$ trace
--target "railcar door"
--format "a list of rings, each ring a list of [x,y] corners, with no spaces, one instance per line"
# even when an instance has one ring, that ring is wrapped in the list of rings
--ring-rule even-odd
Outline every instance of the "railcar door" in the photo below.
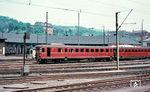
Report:
[[[47,56],[50,57],[51,49],[49,48],[47,48]]]

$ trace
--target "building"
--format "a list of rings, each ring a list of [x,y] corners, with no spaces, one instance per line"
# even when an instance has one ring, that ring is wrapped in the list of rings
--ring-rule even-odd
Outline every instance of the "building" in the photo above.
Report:
[[[143,46],[146,47],[150,47],[150,37],[149,39],[143,40]]]
[[[105,42],[102,41],[104,41],[103,38],[105,37],[101,36],[60,36],[48,35],[47,40],[48,44],[53,43],[61,43],[67,45],[77,45],[100,46],[105,46],[112,45],[116,44],[116,37],[114,36],[106,36],[105,38]],[[3,55],[22,55],[24,51],[23,46],[24,46],[23,42],[23,38],[24,34],[8,33],[4,33],[3,36],[4,37],[0,39],[0,54]],[[39,44],[46,44],[46,38],[44,34],[43,35],[31,34],[29,39],[26,40],[26,45],[27,51],[25,51],[29,54],[34,47]],[[136,41],[129,39],[131,38],[124,37],[120,37],[120,39],[119,43],[123,45],[133,45],[138,46],[141,44]]]
[[[4,38],[0,38],[0,55],[4,55],[5,53],[5,39]]]

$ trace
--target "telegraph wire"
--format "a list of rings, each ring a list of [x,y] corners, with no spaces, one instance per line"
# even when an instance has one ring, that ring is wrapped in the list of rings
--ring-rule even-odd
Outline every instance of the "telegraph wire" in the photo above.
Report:
[[[14,3],[24,5],[28,5],[38,7],[47,8],[60,10],[69,11],[75,12],[79,12],[79,10],[75,9],[77,10],[74,9],[62,8],[49,6],[41,5],[31,3],[31,0],[28,1],[30,2],[25,3],[25,2],[11,1],[11,3]],[[82,13],[86,13],[87,14],[99,16],[108,17],[110,18],[111,15],[112,17],[112,15],[101,13],[96,13],[83,10],[82,9]],[[116,5],[109,4],[96,0],[94,1],[104,4],[108,6],[110,5],[114,7]],[[138,10],[140,14],[142,12]],[[124,12],[127,11],[129,10],[124,10]],[[145,14],[143,15],[149,15],[147,14],[143,13]],[[5,1],[0,1],[0,2],[4,2]],[[135,0],[130,0],[133,1]],[[135,10],[137,10],[136,8]],[[88,1],[89,1],[90,0],[88,0]],[[118,5],[118,7],[119,7],[119,6]],[[144,19],[145,19],[145,18],[144,17]],[[149,20],[149,19],[148,18],[148,20]]]
[[[87,14],[99,16],[104,16],[105,17],[106,16],[111,17],[111,15],[109,15],[101,13],[97,13],[93,12],[85,11],[81,9],[79,10],[75,9],[63,8],[55,7],[42,5],[36,4],[31,3],[31,0],[28,1],[30,2],[26,3],[22,2],[14,1],[12,3],[24,5],[28,5],[38,7],[44,8],[48,8],[53,9],[66,11],[77,12],[86,13]],[[80,11],[81,10],[83,11]]]
[[[111,7],[111,9],[114,9],[117,6],[117,7],[120,7],[124,9],[128,9],[129,10],[129,8],[123,6],[120,6],[120,5],[114,5],[109,3],[102,2],[101,0],[92,0],[92,2],[95,2],[99,4],[105,5],[105,6]],[[91,2],[91,0],[86,0]],[[116,8],[117,10],[118,8]],[[110,9],[110,8],[109,8]]]
[[[149,7],[150,5],[150,4],[145,3],[133,0],[127,0],[129,1],[140,5]]]
[[[61,8],[48,6],[42,5],[32,4],[32,6],[34,6],[41,7],[54,9],[61,10],[69,11],[76,12],[84,13],[93,15],[102,16],[109,16],[110,17],[112,15],[108,15],[100,13],[96,13],[83,10],[82,9],[78,10],[65,8]]]

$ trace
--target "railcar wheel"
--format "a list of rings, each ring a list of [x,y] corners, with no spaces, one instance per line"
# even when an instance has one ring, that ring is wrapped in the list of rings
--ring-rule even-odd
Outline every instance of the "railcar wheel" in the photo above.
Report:
[[[38,61],[40,65],[41,64],[46,64],[47,62],[47,60],[43,59]]]
[[[78,59],[77,62],[80,63],[80,59]]]
[[[56,60],[56,63],[61,63],[61,60]]]

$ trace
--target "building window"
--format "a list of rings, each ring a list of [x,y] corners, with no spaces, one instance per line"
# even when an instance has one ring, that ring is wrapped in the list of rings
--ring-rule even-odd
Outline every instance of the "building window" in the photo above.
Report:
[[[150,43],[147,43],[147,47],[150,47]]]

